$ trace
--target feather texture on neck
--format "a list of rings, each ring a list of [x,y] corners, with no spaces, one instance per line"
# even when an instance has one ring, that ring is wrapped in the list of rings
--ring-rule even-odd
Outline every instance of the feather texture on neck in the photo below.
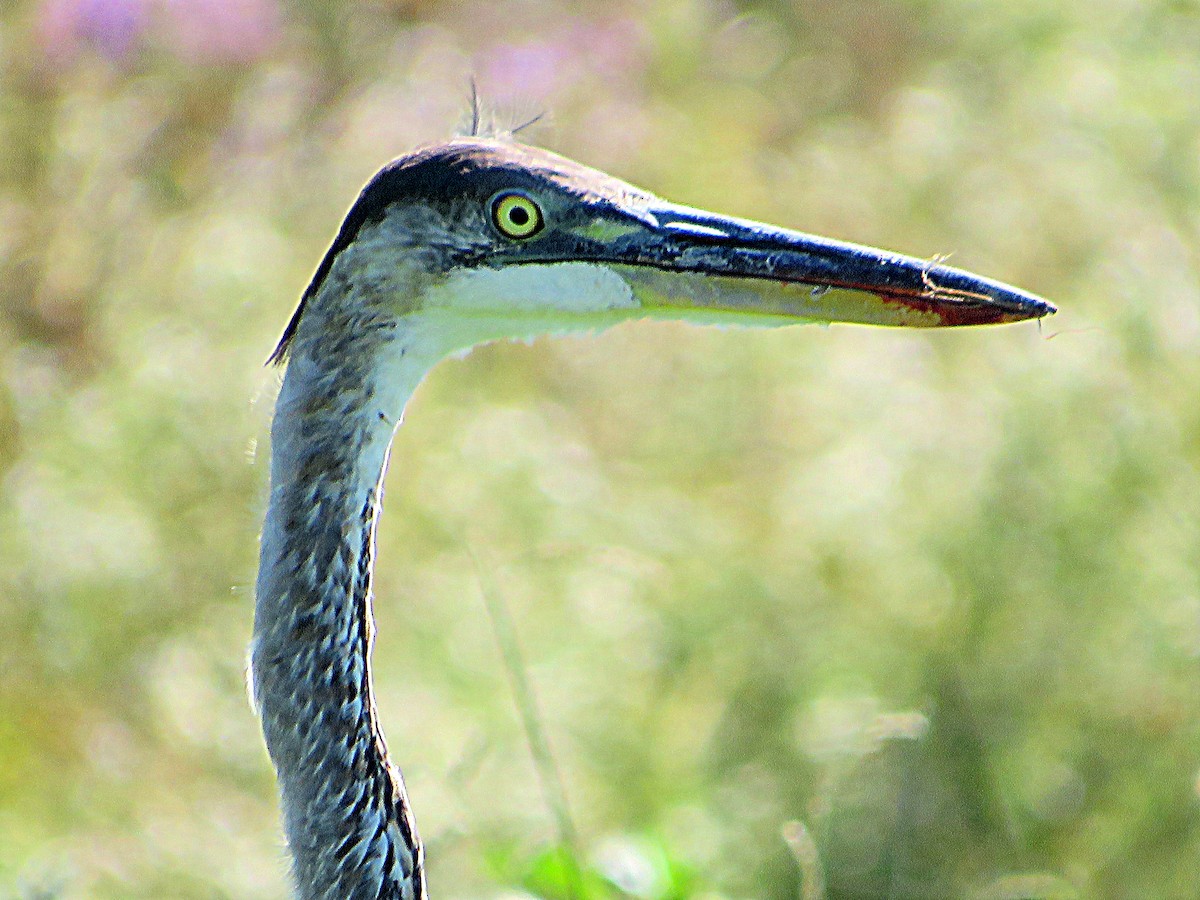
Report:
[[[372,557],[381,486],[392,436],[410,396],[433,361],[418,349],[419,333],[406,319],[381,308],[385,299],[368,294],[330,308],[315,302],[301,324],[277,405],[272,431],[271,494],[262,538],[251,661],[253,690],[269,752],[278,774],[288,843],[292,852],[298,896],[306,900],[345,900],[349,898],[420,900],[426,896],[422,847],[414,827],[401,774],[390,761],[375,712],[370,673]],[[357,292],[350,282],[341,299]]]

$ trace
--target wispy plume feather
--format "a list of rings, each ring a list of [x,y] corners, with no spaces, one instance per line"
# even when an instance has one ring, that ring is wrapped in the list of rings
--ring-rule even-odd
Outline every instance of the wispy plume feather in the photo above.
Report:
[[[476,78],[472,76],[469,81],[469,106],[466,114],[455,131],[456,137],[476,137],[497,140],[511,140],[518,134],[546,120],[548,113],[544,110],[520,120],[515,112],[505,113],[487,106],[482,99],[478,89]]]

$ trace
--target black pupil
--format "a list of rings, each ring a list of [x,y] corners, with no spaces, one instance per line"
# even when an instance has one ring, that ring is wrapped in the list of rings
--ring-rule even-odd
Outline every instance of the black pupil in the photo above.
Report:
[[[509,212],[509,219],[511,223],[519,227],[528,224],[530,220],[530,216],[529,212],[525,207],[519,206],[513,206]]]

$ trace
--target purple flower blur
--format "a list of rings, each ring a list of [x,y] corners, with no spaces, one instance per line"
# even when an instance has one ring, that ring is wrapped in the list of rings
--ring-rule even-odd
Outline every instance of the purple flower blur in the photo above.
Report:
[[[89,48],[112,60],[123,60],[131,54],[149,23],[149,0],[44,0],[38,12],[38,32],[48,56],[57,61],[73,59],[84,47]]]
[[[276,0],[165,0],[166,18],[166,40],[181,58],[190,63],[213,64],[250,62],[266,53],[275,44],[280,28],[280,11]]]
[[[619,19],[607,22],[569,21],[538,39],[509,43],[499,42],[482,59],[483,81],[492,97],[501,101],[516,99],[543,101],[583,80],[593,77],[639,79],[642,69],[640,32],[631,21]]]
[[[43,0],[37,15],[37,30],[48,59],[60,65],[71,61],[88,49],[117,62],[131,57],[145,41],[146,32],[153,30],[155,40],[189,64],[233,64],[249,62],[262,56],[275,44],[280,28],[280,12],[277,0]]]

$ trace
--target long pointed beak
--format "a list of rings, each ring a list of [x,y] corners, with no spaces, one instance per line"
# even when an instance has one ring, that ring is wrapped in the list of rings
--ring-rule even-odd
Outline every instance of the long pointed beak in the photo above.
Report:
[[[926,327],[989,324],[1039,319],[1057,311],[1047,300],[1011,286],[942,264],[937,260],[924,260],[680,206],[657,203],[638,213],[644,227],[605,246],[604,261],[618,264],[644,307],[687,318],[688,311],[711,312],[715,321],[730,315],[747,320],[758,318]]]

